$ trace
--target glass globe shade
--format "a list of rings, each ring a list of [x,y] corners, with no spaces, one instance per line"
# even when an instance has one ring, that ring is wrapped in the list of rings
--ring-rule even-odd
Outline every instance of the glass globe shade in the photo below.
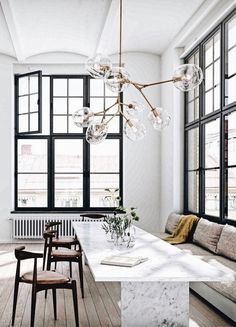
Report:
[[[75,111],[72,116],[73,121],[76,126],[84,128],[84,127],[88,127],[91,122],[92,122],[94,118],[94,113],[88,107],[84,107],[80,109]]]
[[[153,110],[149,113],[148,117],[152,124],[154,128],[155,129],[160,131],[164,128],[168,126],[171,120],[171,118],[167,111],[162,108],[154,108],[154,110]]]
[[[146,133],[146,129],[143,123],[142,123],[137,119],[134,119],[126,121],[124,128],[124,132],[128,139],[132,140],[130,141],[135,141],[143,139]]]
[[[105,81],[108,88],[113,92],[121,92],[125,90],[129,85],[129,81],[130,77],[129,73],[122,67],[113,67],[111,71],[107,72],[107,73],[105,76]]]
[[[88,59],[86,63],[86,69],[90,75],[94,78],[104,78],[107,72],[109,72],[112,68],[112,64],[110,58],[105,55],[101,54],[97,54],[93,57]]]
[[[185,64],[176,68],[174,72],[173,81],[175,87],[182,91],[188,91],[192,90],[196,87],[201,83],[203,79],[203,75],[202,71],[200,67],[194,64]]]
[[[124,108],[126,115],[131,118],[137,118],[137,119],[142,116],[144,108],[145,107],[141,104],[135,101],[129,102]]]
[[[98,144],[102,142],[106,137],[107,136],[108,128],[107,124],[104,122],[99,122],[97,121],[90,124],[86,131],[86,139],[88,143],[93,144]]]

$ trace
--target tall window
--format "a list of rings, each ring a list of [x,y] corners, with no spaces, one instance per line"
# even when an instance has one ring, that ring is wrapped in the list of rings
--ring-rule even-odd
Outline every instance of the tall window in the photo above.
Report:
[[[98,145],[90,145],[86,140],[86,130],[75,126],[72,119],[72,115],[74,111],[85,106],[90,106],[94,111],[101,112],[104,105],[116,102],[116,94],[108,92],[102,80],[94,80],[87,76],[42,76],[42,85],[38,82],[39,86],[34,94],[34,101],[30,101],[32,94],[29,87],[31,76],[39,76],[33,73],[23,75],[17,75],[15,79],[16,89],[16,111],[15,148],[16,152],[15,171],[15,210],[26,211],[38,210],[45,211],[102,210],[115,208],[119,203],[119,199],[122,195],[122,121],[119,116],[113,119],[114,123],[109,127],[107,139]],[[21,105],[23,96],[27,97],[25,113],[22,113]],[[31,121],[34,113],[38,113],[33,126],[38,126],[33,130]],[[21,125],[22,115],[26,115],[24,128],[17,128]],[[22,78],[27,85],[26,91],[22,94]]]
[[[199,64],[203,71],[204,75],[204,80],[200,87],[185,95],[185,103],[185,212],[191,212],[209,219],[223,222],[228,221],[235,224],[236,220],[236,90],[236,11],[226,18],[215,30],[200,43],[186,59],[186,63],[194,63]]]

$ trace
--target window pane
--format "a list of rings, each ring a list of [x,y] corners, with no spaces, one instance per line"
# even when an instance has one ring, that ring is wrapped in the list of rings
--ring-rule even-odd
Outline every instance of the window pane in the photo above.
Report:
[[[232,103],[232,102],[236,101],[236,91],[235,93],[236,87],[236,74],[233,78],[232,76],[228,81],[227,79],[228,85],[228,104]]]
[[[19,114],[26,113],[28,113],[29,108],[28,107],[28,96],[23,96],[18,98],[19,104]]]
[[[19,125],[18,130],[20,133],[27,132],[29,131],[29,126],[28,121],[29,115],[27,114],[23,114],[25,115],[19,115],[18,117],[18,121]]]
[[[55,78],[54,80],[53,78],[53,95],[56,96],[67,96],[67,79],[59,79]]]
[[[99,79],[91,79],[90,82],[90,96],[104,96],[104,81]]]
[[[199,129],[197,128],[193,128],[195,129],[192,129],[187,132],[188,142],[188,170],[192,170],[200,168],[199,167]]]
[[[219,169],[215,169],[213,170],[209,170],[205,171],[205,214],[206,214],[218,217],[219,215],[219,201],[220,197],[219,190]]]
[[[34,95],[31,95],[30,98],[30,112],[37,112],[38,110],[38,94]]]
[[[107,108],[115,104],[117,99],[115,98],[106,98],[105,100],[106,108]],[[112,107],[108,112],[110,114],[114,114],[116,113],[118,109],[118,105],[116,105]]]
[[[83,205],[83,178],[82,174],[55,174],[55,207],[82,207]]]
[[[216,88],[215,86],[214,93],[214,111],[218,110],[220,107],[220,88],[218,85]]]
[[[213,91],[211,91],[213,90],[209,91],[206,93],[205,94],[205,114],[208,114],[212,112],[213,110]]]
[[[220,32],[218,33],[214,36],[214,59],[216,59],[220,57]]]
[[[205,48],[205,66],[208,66],[213,60],[213,41],[212,39],[206,43]]]
[[[38,93],[38,81],[39,83],[38,75],[32,75],[28,78],[30,78],[30,91],[31,95],[33,93]]]
[[[75,111],[80,109],[84,107],[83,104],[83,98],[69,98],[69,114],[73,114]]]
[[[121,117],[117,116],[115,117],[109,122],[108,129],[108,133],[119,133],[120,129],[120,118]],[[109,117],[106,118],[109,119]]]
[[[83,79],[78,79],[74,78],[76,79],[69,79],[69,96],[83,96]]]
[[[95,113],[97,113],[101,111],[103,111],[104,105],[104,98],[90,98],[90,106],[91,110]]]
[[[56,133],[67,133],[67,116],[54,116],[53,119],[53,132]]]
[[[213,87],[213,65],[209,66],[205,71],[205,89],[206,91],[211,88]]]
[[[236,220],[236,168],[229,168],[228,171],[228,217],[226,218]]]
[[[195,120],[199,118],[199,98],[196,98],[194,104],[194,118]]]
[[[198,212],[199,200],[199,176],[197,172],[189,172],[188,175],[188,210],[194,212]]]
[[[18,142],[18,172],[47,172],[47,140],[41,139],[42,140],[36,139],[19,139]]]
[[[228,76],[230,76],[235,73],[236,73],[236,47],[233,48],[233,49],[228,52]],[[235,41],[236,43],[236,40]]]
[[[53,114],[67,114],[67,98],[54,98],[53,101]]]
[[[236,44],[236,17],[235,17],[231,19],[228,24],[228,48],[230,48],[234,45]]]
[[[71,114],[69,117],[68,115],[69,123],[69,133],[78,133],[76,134],[81,133],[83,133],[83,129],[81,128],[80,128],[74,124],[74,121]]]
[[[31,114],[30,115],[30,131],[37,131],[38,129],[38,124],[39,122],[38,117],[38,113],[33,113]]]
[[[18,177],[18,207],[47,207],[47,175],[45,174],[19,174]]]
[[[91,174],[90,177],[90,206],[93,207],[106,207],[104,206],[116,207],[118,203],[116,198],[119,196],[119,175],[117,174]]]
[[[228,157],[228,165],[236,165],[236,112],[234,112],[232,113],[226,117],[225,126],[225,130],[227,136],[228,134],[228,155],[226,152],[226,160]]]
[[[90,145],[90,168],[91,172],[119,172],[119,140],[105,140],[100,144],[94,145]]]
[[[24,95],[29,93],[29,78],[30,77],[27,76],[19,78],[19,88],[18,95]]]
[[[220,128],[219,119],[218,119],[206,124],[205,125],[205,166],[206,168],[215,167],[219,167],[220,146]]]
[[[56,139],[54,144],[55,150],[55,172],[69,172],[67,173],[76,172],[82,172],[83,170],[83,142],[82,140],[74,139],[66,139],[62,140],[60,139]]]
[[[220,83],[220,60],[217,60],[214,64],[214,86]]]
[[[195,117],[193,116],[195,116],[194,109],[194,101],[191,101],[193,102],[188,103],[187,108],[187,112],[188,122],[194,121]]]

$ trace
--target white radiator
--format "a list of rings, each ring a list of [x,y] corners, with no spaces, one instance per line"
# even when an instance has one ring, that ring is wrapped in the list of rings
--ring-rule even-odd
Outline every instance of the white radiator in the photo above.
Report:
[[[74,234],[72,223],[74,221],[81,221],[79,215],[74,217],[71,216],[67,217],[50,217],[40,216],[42,217],[37,216],[33,217],[34,216],[26,216],[20,217],[20,216],[9,218],[12,219],[12,239],[42,239],[42,235],[45,228],[45,224],[50,221],[58,221],[63,223],[59,228],[59,236],[73,236]]]

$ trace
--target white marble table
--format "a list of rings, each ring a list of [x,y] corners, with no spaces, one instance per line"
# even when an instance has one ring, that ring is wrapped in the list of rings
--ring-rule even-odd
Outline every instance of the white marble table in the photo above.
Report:
[[[136,240],[135,245],[132,249],[125,248],[119,249],[115,248],[113,243],[108,243],[105,234],[101,227],[101,223],[91,222],[73,222],[73,226],[82,247],[89,266],[95,280],[104,282],[108,281],[121,282],[121,327],[187,327],[189,323],[189,282],[204,281],[224,282],[234,280],[233,274],[224,272],[181,250],[138,228],[136,230]],[[101,260],[114,254],[149,257],[149,260],[137,266],[131,268],[102,265],[100,264]]]

